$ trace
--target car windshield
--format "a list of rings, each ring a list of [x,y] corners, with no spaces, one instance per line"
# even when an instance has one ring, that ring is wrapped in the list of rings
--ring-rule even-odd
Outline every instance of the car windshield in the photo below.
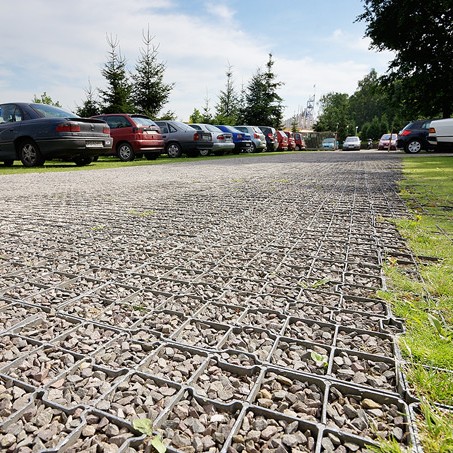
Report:
[[[43,117],[52,118],[80,118],[79,116],[73,113],[51,105],[38,103],[29,105]]]
[[[327,138],[322,141],[325,143],[332,143],[334,142],[334,138]]]

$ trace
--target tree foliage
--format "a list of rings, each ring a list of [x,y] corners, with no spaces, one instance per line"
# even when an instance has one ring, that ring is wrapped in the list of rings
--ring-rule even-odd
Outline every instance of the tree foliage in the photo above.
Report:
[[[110,36],[106,38],[110,49],[108,53],[109,58],[101,72],[107,82],[108,88],[104,90],[99,90],[101,99],[103,113],[129,113],[133,111],[133,106],[131,98],[132,89],[132,85],[129,80],[126,69],[126,59],[122,55],[119,46],[118,40]]]
[[[227,79],[225,89],[221,91],[216,105],[215,118],[215,124],[221,124],[232,125],[237,124],[237,122],[239,111],[239,100],[234,86],[233,77],[232,66],[229,64],[226,72]]]
[[[153,39],[148,28],[147,34],[143,33],[143,42],[144,46],[140,51],[140,56],[135,67],[135,72],[131,76],[133,82],[132,99],[135,108],[135,112],[154,118],[168,101],[169,96],[173,88],[174,84],[170,84],[164,83],[164,75],[166,67],[164,63],[158,61],[158,46],[153,45]]]
[[[272,58],[272,54],[270,54],[264,72],[260,67],[252,77],[245,91],[244,99],[244,103],[240,111],[240,120],[246,124],[266,125],[281,129],[283,120],[283,110],[282,99],[276,91],[284,84],[276,80],[276,76],[273,70],[274,62]]]
[[[355,124],[350,114],[349,97],[346,93],[331,92],[321,97],[320,101],[321,113],[314,127],[315,131],[330,131],[338,134],[338,139],[343,140],[348,135],[352,133],[355,134]]]
[[[366,36],[371,39],[372,47],[380,51],[385,50],[393,51],[395,55],[389,66],[389,71],[384,80],[388,83],[399,82],[407,104],[412,105],[412,111],[428,116],[437,116],[440,112],[445,117],[450,117],[453,112],[453,73],[451,66],[453,51],[453,9],[451,0],[434,0],[419,2],[411,0],[364,0],[364,12],[356,20],[367,22]]]
[[[102,113],[101,112],[99,102],[96,97],[96,93],[93,89],[90,82],[88,89],[87,87],[86,91],[86,98],[82,106],[77,107],[76,112],[79,116],[84,117],[88,117]]]
[[[37,97],[35,93],[33,100],[32,101],[32,102],[56,106],[57,107],[62,107],[60,103],[57,101],[53,101],[51,97],[45,92],[42,93],[40,97]]]

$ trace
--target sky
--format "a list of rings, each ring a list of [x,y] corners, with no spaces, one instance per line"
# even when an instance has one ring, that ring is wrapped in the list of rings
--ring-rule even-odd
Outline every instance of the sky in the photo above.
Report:
[[[87,99],[87,91],[108,88],[101,71],[108,60],[109,40],[116,40],[129,70],[133,71],[143,45],[143,33],[149,29],[153,44],[158,49],[157,60],[165,64],[164,83],[175,83],[164,111],[172,110],[179,120],[187,122],[195,107],[201,111],[207,103],[213,114],[221,91],[226,87],[226,71],[231,67],[234,88],[239,92],[260,69],[264,69],[271,52],[276,81],[284,83],[277,92],[283,99],[285,119],[305,109],[310,98],[315,98],[315,116],[319,109],[319,98],[330,92],[353,94],[361,80],[374,68],[380,76],[386,72],[392,54],[369,49],[370,41],[364,37],[367,23],[355,21],[363,11],[363,0],[108,0],[79,0],[67,3],[59,0],[21,0],[17,3],[2,1],[0,7],[0,102],[29,102],[45,93],[68,110],[75,111]]]

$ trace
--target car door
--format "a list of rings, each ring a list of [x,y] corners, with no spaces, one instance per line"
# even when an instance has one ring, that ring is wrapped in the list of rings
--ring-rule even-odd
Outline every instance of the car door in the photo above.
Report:
[[[0,160],[12,159],[16,159],[16,153],[14,141],[20,135],[20,131],[22,124],[22,119],[23,117],[22,112],[19,107],[13,104],[2,104],[0,107]]]

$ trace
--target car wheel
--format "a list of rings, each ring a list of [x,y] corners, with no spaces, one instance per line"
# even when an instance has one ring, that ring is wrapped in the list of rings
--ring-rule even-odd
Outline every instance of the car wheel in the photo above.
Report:
[[[246,148],[246,152],[251,153],[256,153],[257,151],[256,146],[254,142],[252,142],[250,147],[248,148]]]
[[[199,151],[199,155],[203,157],[205,157],[209,155],[210,154],[210,150],[208,149],[200,149]]]
[[[91,157],[85,157],[79,156],[74,159],[75,164],[78,166],[85,166],[90,164],[93,160]]]
[[[422,145],[420,141],[416,139],[415,139],[408,142],[405,148],[405,152],[408,153],[418,153],[422,149]]]
[[[166,148],[166,150],[168,157],[173,158],[177,158],[181,157],[182,153],[182,150],[179,144],[177,143],[169,143]]]
[[[6,160],[4,160],[4,166],[9,167],[13,166],[14,160],[10,159]]]
[[[117,150],[117,156],[121,161],[125,162],[134,160],[135,156],[134,152],[131,146],[127,143],[122,143],[118,145]]]
[[[42,155],[37,144],[31,139],[27,139],[20,142],[19,147],[19,156],[22,163],[25,167],[32,167],[41,166],[44,164],[45,160]]]

